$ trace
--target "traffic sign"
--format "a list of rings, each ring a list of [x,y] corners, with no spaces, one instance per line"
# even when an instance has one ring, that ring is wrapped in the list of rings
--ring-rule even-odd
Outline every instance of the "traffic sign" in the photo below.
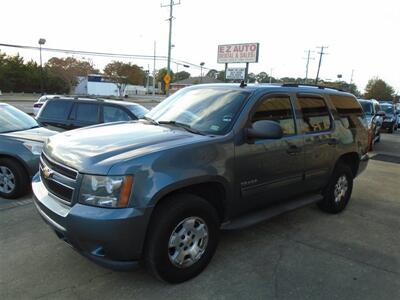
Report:
[[[171,80],[171,76],[168,74],[166,74],[163,79],[164,79],[165,84],[168,85]]]

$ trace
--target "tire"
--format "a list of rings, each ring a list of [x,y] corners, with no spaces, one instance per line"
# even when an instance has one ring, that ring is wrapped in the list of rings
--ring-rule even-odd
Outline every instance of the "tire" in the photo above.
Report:
[[[322,210],[329,213],[335,214],[343,211],[346,207],[350,199],[352,191],[353,183],[353,175],[351,170],[349,166],[341,162],[339,162],[335,169],[327,186],[323,194],[324,198],[318,203],[318,207]],[[346,186],[348,187],[340,190],[340,188]]]
[[[376,141],[376,143],[379,143],[380,141],[381,136],[379,132],[378,137]]]
[[[156,207],[152,217],[145,248],[145,264],[152,274],[161,280],[170,283],[180,283],[190,279],[201,273],[211,260],[217,246],[219,237],[219,218],[213,206],[205,200],[197,196],[190,194],[178,194],[167,198]],[[187,249],[192,249],[196,257],[194,263],[187,259],[188,254],[185,255]],[[198,228],[198,232],[191,232],[194,228]],[[174,235],[179,244],[174,242]],[[201,234],[208,232],[207,236]],[[184,257],[180,262],[179,257]],[[188,224],[194,224],[193,228]],[[197,239],[203,237],[200,241]],[[177,253],[183,253],[181,256]]]
[[[30,186],[30,182],[29,177],[27,173],[21,164],[17,161],[13,159],[5,158],[0,158],[0,197],[10,199],[14,199],[22,196],[26,194],[29,190]]]
[[[388,133],[393,133],[394,129],[394,124],[389,130],[388,128]]]

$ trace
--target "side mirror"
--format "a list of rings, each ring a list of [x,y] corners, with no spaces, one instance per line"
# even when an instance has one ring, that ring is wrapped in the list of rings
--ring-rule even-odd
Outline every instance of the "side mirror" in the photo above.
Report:
[[[376,115],[379,116],[380,116],[384,117],[386,114],[384,111],[378,111]]]
[[[253,123],[251,128],[247,128],[247,137],[251,139],[279,139],[283,137],[283,132],[281,126],[277,123],[273,121],[265,120],[261,120]]]

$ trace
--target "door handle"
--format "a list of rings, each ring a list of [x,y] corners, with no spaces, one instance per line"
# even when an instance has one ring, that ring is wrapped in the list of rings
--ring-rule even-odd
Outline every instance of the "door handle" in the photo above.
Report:
[[[302,148],[295,145],[290,145],[287,150],[286,152],[290,155],[295,155],[299,154],[302,150]]]

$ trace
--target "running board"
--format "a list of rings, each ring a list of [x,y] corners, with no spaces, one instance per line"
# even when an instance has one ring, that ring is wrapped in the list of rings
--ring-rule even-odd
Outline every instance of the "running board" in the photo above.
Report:
[[[267,220],[284,213],[290,211],[318,202],[324,198],[321,194],[312,194],[281,203],[275,204],[264,209],[249,213],[222,224],[221,227],[222,230],[234,230],[244,228],[261,222]]]

